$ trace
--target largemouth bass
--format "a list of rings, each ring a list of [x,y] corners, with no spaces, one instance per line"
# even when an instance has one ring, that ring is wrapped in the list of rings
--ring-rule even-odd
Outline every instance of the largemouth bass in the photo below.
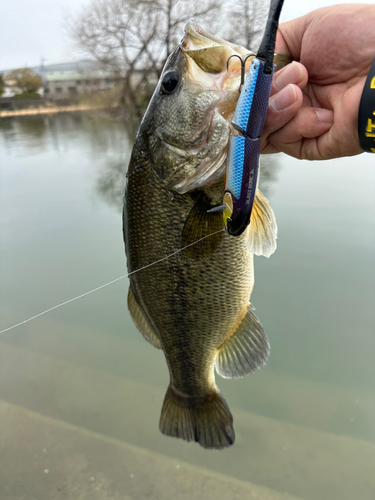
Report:
[[[249,55],[245,49],[214,37],[192,23],[187,24],[184,37],[166,63],[137,135],[129,165],[124,210],[124,234],[130,282],[128,306],[135,325],[150,343],[164,352],[170,375],[170,382],[161,412],[160,429],[162,433],[189,441],[195,441],[205,448],[221,449],[233,444],[235,438],[231,413],[215,382],[215,371],[224,378],[236,378],[252,373],[266,363],[269,353],[268,340],[249,302],[254,283],[253,253],[269,256],[276,248],[276,221],[267,200],[257,191],[249,228],[240,236],[235,238],[225,233],[222,214],[207,211],[222,203],[230,125],[239,94],[240,64],[232,63],[228,72],[225,64],[232,54]]]

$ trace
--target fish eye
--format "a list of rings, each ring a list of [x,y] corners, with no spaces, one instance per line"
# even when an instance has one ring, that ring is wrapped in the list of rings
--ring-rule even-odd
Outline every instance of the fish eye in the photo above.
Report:
[[[177,85],[179,81],[179,75],[176,71],[172,71],[170,72],[165,74],[162,81],[161,86],[161,93],[166,94],[171,94],[177,89]]]

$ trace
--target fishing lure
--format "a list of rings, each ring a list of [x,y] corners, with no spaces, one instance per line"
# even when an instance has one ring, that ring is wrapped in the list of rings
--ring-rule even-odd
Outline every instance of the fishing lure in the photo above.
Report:
[[[241,93],[232,121],[232,125],[238,135],[231,135],[229,141],[229,150],[223,204],[223,213],[224,223],[228,233],[234,236],[241,235],[249,223],[257,185],[259,165],[261,135],[264,125],[271,90],[274,67],[273,60],[278,21],[284,0],[272,0],[265,32],[260,47],[256,56],[252,61],[244,85],[243,83],[246,59],[241,61],[242,71],[241,85],[240,89]],[[227,69],[229,64],[230,57],[227,62]]]

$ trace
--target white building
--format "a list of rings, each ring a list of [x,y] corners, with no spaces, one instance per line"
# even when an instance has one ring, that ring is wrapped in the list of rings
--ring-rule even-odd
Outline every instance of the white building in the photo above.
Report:
[[[52,67],[45,66],[42,77],[45,83],[45,97],[54,99],[65,98],[70,98],[87,93],[91,93],[112,88],[116,82],[112,72],[100,70],[90,65],[78,63],[76,68],[62,68],[55,65]]]
[[[64,63],[43,65],[30,68],[34,71],[41,77],[44,83],[44,89],[40,89],[40,94],[46,98],[54,99],[65,99],[74,97],[86,93],[91,93],[112,88],[115,84],[116,79],[113,72],[101,70],[96,63],[88,61],[82,61],[80,62]],[[14,87],[5,87],[5,91],[2,97],[12,97],[18,90]],[[0,71],[4,78],[11,70]]]

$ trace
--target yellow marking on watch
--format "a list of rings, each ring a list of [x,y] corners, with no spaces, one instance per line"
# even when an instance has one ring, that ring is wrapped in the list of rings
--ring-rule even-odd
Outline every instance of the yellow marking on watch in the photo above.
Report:
[[[372,123],[372,121],[369,117],[368,119],[366,131],[368,132],[372,132],[375,127],[375,123]]]

